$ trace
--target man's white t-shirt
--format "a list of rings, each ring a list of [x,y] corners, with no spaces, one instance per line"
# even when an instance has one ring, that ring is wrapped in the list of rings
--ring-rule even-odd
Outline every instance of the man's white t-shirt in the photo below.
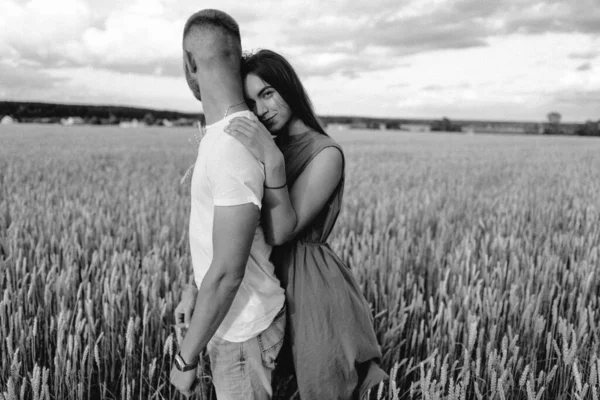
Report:
[[[206,127],[206,133],[200,144],[191,184],[191,208],[189,234],[191,255],[196,285],[198,289],[211,264],[213,257],[213,242],[212,237],[215,206],[232,206],[253,203],[261,209],[264,180],[264,169],[261,163],[238,141],[223,131],[231,119],[240,116],[255,119],[255,115],[248,110],[232,114],[224,119]],[[244,277],[230,309],[216,333],[217,337],[232,342],[242,342],[256,336],[267,328],[284,305],[284,291],[274,273],[274,267],[270,260],[271,246],[266,243],[262,227],[258,225],[254,236]]]

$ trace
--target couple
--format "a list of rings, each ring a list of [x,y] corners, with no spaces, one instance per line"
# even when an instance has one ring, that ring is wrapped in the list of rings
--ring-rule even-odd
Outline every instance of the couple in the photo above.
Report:
[[[344,158],[340,146],[327,136],[314,114],[310,101],[294,70],[282,56],[267,50],[242,58],[239,27],[232,17],[222,11],[206,9],[192,15],[185,25],[183,36],[184,64],[188,85],[197,99],[202,101],[206,122],[206,133],[200,144],[191,183],[190,248],[197,293],[186,291],[176,311],[176,321],[189,325],[171,371],[171,383],[185,396],[191,395],[200,354],[205,347],[210,358],[212,376],[218,399],[269,399],[273,396],[272,374],[285,337],[291,349],[293,363],[300,399],[357,399],[388,376],[378,366],[381,355],[368,305],[350,271],[332,251],[326,242],[340,210],[344,181]]]

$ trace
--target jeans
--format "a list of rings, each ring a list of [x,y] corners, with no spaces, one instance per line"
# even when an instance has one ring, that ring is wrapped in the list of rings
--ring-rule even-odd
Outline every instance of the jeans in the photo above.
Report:
[[[274,319],[270,326],[258,335],[244,342],[234,343],[215,337],[209,342],[207,348],[210,359],[212,376],[218,400],[267,400],[271,399],[273,392],[271,380],[276,358],[282,346],[285,332],[286,316],[285,305]]]

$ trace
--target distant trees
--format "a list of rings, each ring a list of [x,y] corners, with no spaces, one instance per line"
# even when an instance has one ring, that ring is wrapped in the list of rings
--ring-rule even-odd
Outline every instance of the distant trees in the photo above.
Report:
[[[92,117],[87,119],[86,122],[87,123],[91,125],[100,125],[102,124],[102,120],[98,117],[96,116],[92,116]]]
[[[458,132],[462,131],[462,127],[460,125],[454,124],[447,118],[445,117],[438,121],[434,121],[431,125],[431,131],[437,131],[454,132]]]
[[[539,134],[543,132],[542,127],[542,125],[537,123],[533,123],[535,124],[530,124],[526,125],[525,130],[524,130],[526,134]]]
[[[556,112],[550,112],[547,116],[548,122],[543,124],[543,134],[548,135],[565,135],[592,136],[600,136],[600,120],[596,122],[589,120],[584,124],[568,123],[561,123],[562,117],[560,113]]]
[[[581,126],[576,130],[575,134],[581,136],[600,136],[600,119],[596,122],[589,120],[585,122],[585,124]]]
[[[29,102],[22,102],[0,101],[0,115],[10,115],[14,118],[24,122],[39,122],[52,121],[57,122],[64,118],[75,117],[80,117],[87,121],[94,123],[100,121],[101,124],[118,124],[122,121],[130,121],[134,119],[141,121],[146,119],[153,124],[157,121],[165,119],[172,120],[187,119],[191,121],[195,121],[204,116],[199,113],[185,113],[173,111],[154,110],[132,107],[110,106],[101,106],[70,104],[60,104]]]
[[[550,112],[547,116],[549,123],[554,124],[560,124],[562,118],[560,113],[556,112]]]
[[[560,125],[561,119],[561,114],[557,112],[551,112],[547,114],[548,122],[544,127],[543,134],[548,135],[556,135],[565,133],[563,129],[562,130]]]
[[[145,124],[148,126],[154,125],[156,123],[156,119],[152,113],[148,112],[149,113],[146,113],[142,120],[144,124]]]
[[[116,125],[120,122],[118,118],[111,112],[109,115],[108,120],[105,122],[109,125]]]

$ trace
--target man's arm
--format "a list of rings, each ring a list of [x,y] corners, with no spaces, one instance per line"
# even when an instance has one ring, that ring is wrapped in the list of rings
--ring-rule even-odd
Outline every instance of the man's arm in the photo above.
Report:
[[[195,359],[213,336],[229,310],[244,276],[247,261],[260,214],[259,208],[251,203],[241,205],[225,207],[215,206],[213,230],[213,260],[199,290],[189,328],[181,345],[180,351],[183,358],[188,363]]]

